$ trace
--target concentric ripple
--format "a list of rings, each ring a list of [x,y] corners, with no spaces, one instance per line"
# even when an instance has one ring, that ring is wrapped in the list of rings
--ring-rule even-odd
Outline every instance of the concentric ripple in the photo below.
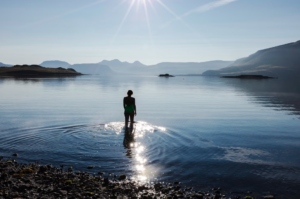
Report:
[[[42,163],[51,163],[59,165],[63,164],[68,166],[71,165],[74,169],[85,170],[89,164],[97,167],[94,172],[103,171],[118,173],[126,173],[132,175],[132,178],[145,181],[149,179],[145,166],[147,159],[143,156],[147,149],[142,142],[143,137],[149,133],[159,132],[165,132],[166,128],[151,125],[146,122],[140,121],[126,129],[123,122],[113,122],[104,124],[90,125],[57,126],[51,127],[51,126],[39,128],[19,129],[18,128],[2,130],[2,138],[0,146],[1,154],[4,155],[15,153],[19,153],[19,159],[24,161],[33,162],[38,161]],[[128,137],[132,137],[131,141]]]

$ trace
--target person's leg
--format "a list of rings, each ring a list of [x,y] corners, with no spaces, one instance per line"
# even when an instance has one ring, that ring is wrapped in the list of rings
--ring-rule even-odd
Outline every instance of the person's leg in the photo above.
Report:
[[[129,116],[130,115],[125,112],[124,114],[125,116],[125,126],[127,129],[128,124]]]
[[[130,120],[132,124],[134,121],[134,112],[133,110],[131,114],[130,112]]]

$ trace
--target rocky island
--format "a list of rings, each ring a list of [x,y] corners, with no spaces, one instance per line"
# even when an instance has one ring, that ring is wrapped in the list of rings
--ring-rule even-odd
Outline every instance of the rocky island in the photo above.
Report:
[[[24,77],[53,77],[60,76],[58,77],[65,76],[73,76],[82,75],[82,74],[71,68],[66,69],[61,67],[57,68],[48,68],[37,65],[14,65],[16,66],[8,67],[0,67],[0,76],[5,76]]]
[[[274,77],[270,77],[261,75],[240,75],[238,76],[222,76],[222,78],[232,78],[247,79],[274,79]]]
[[[175,77],[171,75],[170,75],[166,73],[167,74],[160,74],[159,77]]]

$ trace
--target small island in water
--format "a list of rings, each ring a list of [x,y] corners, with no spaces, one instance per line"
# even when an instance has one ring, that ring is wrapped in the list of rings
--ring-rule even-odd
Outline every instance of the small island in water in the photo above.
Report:
[[[167,74],[160,74],[159,77],[175,77],[171,75],[170,75],[166,73]]]
[[[66,69],[61,67],[57,68],[48,68],[37,65],[14,65],[16,66],[8,67],[0,67],[0,76],[7,76],[22,77],[26,76],[27,77],[53,77],[60,76],[58,77],[65,76],[73,76],[82,75],[82,74],[71,68]]]
[[[232,78],[247,79],[274,79],[274,77],[270,77],[261,75],[240,75],[238,76],[222,76],[222,78]]]

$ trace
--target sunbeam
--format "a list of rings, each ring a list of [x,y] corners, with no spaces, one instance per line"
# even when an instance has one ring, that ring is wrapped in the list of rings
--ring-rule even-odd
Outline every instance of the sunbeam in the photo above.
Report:
[[[111,42],[111,44],[113,43],[115,39],[118,35],[120,31],[123,26],[123,25],[129,14],[133,6],[136,1],[137,0],[132,0],[132,1],[124,17],[123,18],[123,19],[116,32]]]
[[[148,0],[148,2],[150,6],[155,13],[156,14],[157,14],[155,9],[152,3],[152,0]]]
[[[146,3],[146,0],[143,0],[144,7],[147,23],[148,29],[150,42],[151,50],[152,54],[154,52],[153,49],[154,45],[153,47],[153,43],[152,32],[150,22],[148,11]]]
[[[180,18],[186,17],[187,16],[193,13],[202,12],[208,11],[215,8],[226,5],[227,4],[231,3],[235,1],[238,1],[236,0],[221,0],[213,2],[212,2],[196,8],[197,9],[193,9],[186,13],[180,16]]]
[[[168,7],[162,2],[160,1],[162,0],[155,0],[170,13],[174,16],[175,16],[176,19],[180,21],[187,27],[192,30],[194,30],[185,22],[177,15]]]
[[[152,36],[150,22],[149,18],[148,11],[146,4],[146,1],[145,0],[141,0],[143,1],[143,4],[145,12],[147,23],[149,34],[149,36],[152,44]]]
[[[176,16],[175,19],[171,20],[172,21],[166,22],[163,26],[162,24],[162,28],[164,28],[174,22],[178,20],[181,20],[186,17],[190,15],[190,14],[197,13],[205,12],[227,4],[237,1],[238,0],[220,0],[218,1],[212,2],[201,6],[191,10],[179,16]]]
[[[136,12],[138,12],[138,10],[140,6],[141,0],[137,0]]]

